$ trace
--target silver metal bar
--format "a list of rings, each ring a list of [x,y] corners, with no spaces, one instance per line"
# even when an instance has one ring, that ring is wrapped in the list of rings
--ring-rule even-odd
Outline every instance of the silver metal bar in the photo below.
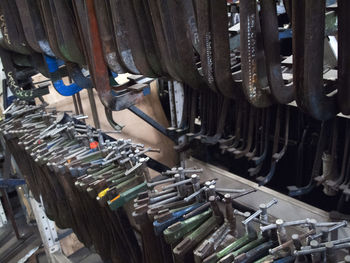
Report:
[[[58,236],[56,230],[54,221],[49,220],[46,215],[43,208],[42,202],[38,203],[34,198],[30,196],[29,198],[37,224],[39,231],[44,247],[46,255],[50,262],[53,261],[52,256],[53,253],[58,254],[56,253],[61,253],[61,248],[60,244],[58,240]]]
[[[228,189],[224,188],[216,188],[217,193],[218,192],[233,193],[242,193],[248,191],[245,189],[232,189],[226,188]]]
[[[162,205],[177,201],[181,199],[181,198],[178,194],[177,196],[161,201],[154,204],[150,205],[149,206],[150,209],[155,208]]]
[[[184,184],[192,182],[192,179],[185,179],[187,180],[183,180],[176,183],[172,184],[162,187],[163,190],[165,190],[179,186],[183,185]]]
[[[179,195],[178,194],[177,192],[173,192],[159,196],[151,198],[150,199],[150,204],[153,204],[172,197]]]
[[[194,198],[206,189],[206,187],[205,187],[201,188],[201,189],[197,191],[185,198],[184,199],[185,202],[188,202]]]
[[[307,224],[309,223],[309,219],[305,219],[303,220],[299,220],[287,222],[284,222],[283,225],[285,227],[290,226],[294,226],[298,225]],[[260,229],[263,233],[264,232],[268,230],[276,229],[277,227],[277,225],[275,224],[270,224],[270,225],[262,227],[260,227]]]
[[[175,181],[175,178],[168,178],[170,179],[161,180],[156,182],[148,183],[147,186],[151,188],[152,187],[162,184],[173,182]]]
[[[236,215],[239,215],[246,218],[250,216],[250,213],[248,212],[244,213],[236,209],[235,209],[233,213]],[[252,221],[258,223],[262,225],[269,225],[269,223],[256,218],[253,218]]]
[[[190,173],[199,173],[203,172],[203,169],[185,169],[179,170],[181,169],[175,169],[177,170],[172,170],[164,172],[161,174],[168,175],[173,175],[179,173],[183,173],[185,174]]]
[[[255,218],[260,215],[263,211],[260,209],[258,210],[249,217],[242,222],[244,225],[248,223],[254,218]],[[272,200],[268,203],[266,205],[266,209],[270,208],[272,206],[278,202],[277,199],[274,199]]]
[[[7,224],[7,218],[3,208],[1,200],[0,201],[0,228]]]

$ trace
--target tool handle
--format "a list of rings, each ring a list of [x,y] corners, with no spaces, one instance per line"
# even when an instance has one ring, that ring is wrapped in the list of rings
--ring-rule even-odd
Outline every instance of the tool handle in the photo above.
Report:
[[[136,198],[139,193],[144,191],[147,190],[147,184],[148,183],[144,182],[143,183],[136,186],[122,193],[115,198],[107,202],[111,210],[113,210],[113,211],[121,207],[127,202],[135,198]]]

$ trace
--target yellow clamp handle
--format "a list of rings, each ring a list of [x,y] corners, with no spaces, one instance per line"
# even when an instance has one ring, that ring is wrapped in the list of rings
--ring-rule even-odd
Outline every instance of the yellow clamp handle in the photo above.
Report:
[[[107,188],[103,190],[98,194],[99,199],[100,198],[101,198],[105,196],[110,189],[109,188]]]

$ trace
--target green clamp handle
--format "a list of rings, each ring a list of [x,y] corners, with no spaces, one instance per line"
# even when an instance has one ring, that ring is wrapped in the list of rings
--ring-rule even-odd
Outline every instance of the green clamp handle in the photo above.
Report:
[[[163,232],[164,234],[165,241],[169,244],[174,244],[179,240],[184,237],[183,236],[196,228],[201,224],[207,219],[209,218],[212,212],[211,209],[208,210],[202,213],[192,217],[184,221],[181,221],[177,222],[170,226]]]
[[[143,183],[136,186],[125,191],[113,199],[108,201],[108,204],[111,210],[113,210],[113,211],[121,207],[127,202],[135,198],[136,198],[139,193],[144,191],[147,190],[147,182],[143,182]]]

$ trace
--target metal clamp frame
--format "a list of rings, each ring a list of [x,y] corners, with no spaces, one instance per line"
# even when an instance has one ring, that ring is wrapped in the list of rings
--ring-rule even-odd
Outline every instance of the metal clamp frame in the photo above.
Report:
[[[50,262],[52,262],[53,261],[52,256],[53,253],[61,252],[61,248],[56,230],[54,221],[49,220],[46,215],[43,208],[42,202],[38,203],[31,195],[29,199],[31,206],[32,206],[35,217],[39,231],[44,247],[46,255]]]

